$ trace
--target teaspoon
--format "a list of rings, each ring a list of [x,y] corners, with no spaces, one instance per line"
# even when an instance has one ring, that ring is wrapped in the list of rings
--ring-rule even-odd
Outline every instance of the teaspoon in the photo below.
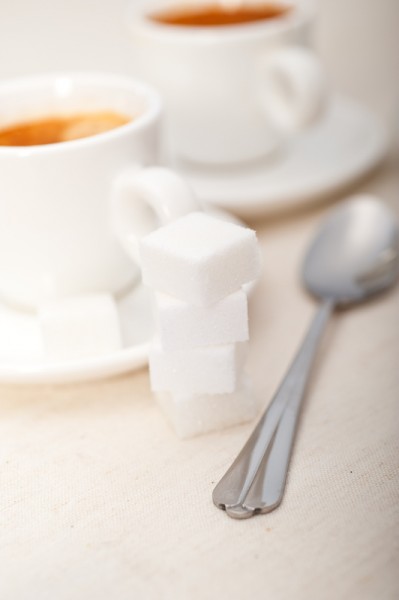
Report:
[[[274,510],[281,502],[283,495],[298,420],[306,386],[322,334],[333,311],[337,307],[359,302],[388,288],[396,282],[399,274],[399,230],[396,220],[386,206],[371,196],[360,196],[348,201],[332,212],[321,226],[306,254],[302,271],[303,285],[322,303],[299,350],[272,401],[238,456],[213,491],[213,500],[216,506],[226,511],[229,516],[240,519]]]

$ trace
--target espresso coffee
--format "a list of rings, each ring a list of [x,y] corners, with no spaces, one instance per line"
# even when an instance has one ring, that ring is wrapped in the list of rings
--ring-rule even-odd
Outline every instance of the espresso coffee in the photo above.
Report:
[[[0,146],[27,146],[53,144],[88,137],[105,132],[125,124],[131,121],[131,117],[113,112],[96,112],[92,113],[84,113],[64,116],[58,115],[50,116],[40,119],[17,123],[2,129],[0,127]]]
[[[238,25],[248,23],[273,19],[280,17],[288,13],[293,8],[287,5],[268,3],[262,4],[254,4],[240,5],[229,7],[217,4],[213,4],[201,6],[183,7],[178,7],[151,14],[150,19],[155,22],[166,25],[193,27],[213,27],[233,25]]]

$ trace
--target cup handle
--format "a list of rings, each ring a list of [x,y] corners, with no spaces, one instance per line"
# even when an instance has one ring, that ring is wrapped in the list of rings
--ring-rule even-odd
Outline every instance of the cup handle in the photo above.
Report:
[[[111,198],[112,222],[113,228],[120,242],[127,253],[137,264],[139,260],[139,242],[141,238],[158,227],[166,224],[190,212],[203,210],[201,204],[188,184],[178,175],[169,169],[161,167],[133,167],[122,172],[115,181]]]
[[[323,68],[319,60],[312,51],[301,46],[290,45],[274,51],[262,64],[262,84],[261,103],[269,118],[280,132],[288,134],[294,134],[306,128],[320,118],[324,112],[327,104],[328,90],[327,79]]]

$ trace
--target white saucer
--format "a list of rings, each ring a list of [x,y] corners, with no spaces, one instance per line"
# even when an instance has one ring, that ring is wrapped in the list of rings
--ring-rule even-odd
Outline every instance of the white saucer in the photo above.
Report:
[[[44,359],[39,321],[36,315],[22,313],[0,303],[0,383],[66,383],[107,377],[139,368],[147,364],[148,344],[153,332],[153,324],[149,291],[140,283],[117,303],[119,313],[124,346],[122,350],[108,355],[65,362],[49,362]]]
[[[40,327],[37,315],[22,312],[0,302],[0,383],[17,384],[57,384],[86,381],[108,377],[135,370],[147,366],[149,345],[154,332],[153,318],[151,308],[152,304],[149,290],[140,282],[137,286],[117,302],[124,348],[119,351],[97,357],[59,362],[51,362],[45,358],[44,354]],[[210,207],[206,211],[223,219],[242,224],[238,219],[222,210]],[[253,284],[247,287],[248,294],[252,289]]]
[[[280,212],[323,199],[349,185],[364,175],[381,161],[387,149],[387,135],[382,125],[376,117],[366,109],[351,100],[336,96],[331,101],[327,116],[310,130],[290,142],[278,155],[245,167],[225,168],[208,168],[187,163],[170,160],[170,164],[186,177],[202,200],[229,210],[242,217],[253,217]]]

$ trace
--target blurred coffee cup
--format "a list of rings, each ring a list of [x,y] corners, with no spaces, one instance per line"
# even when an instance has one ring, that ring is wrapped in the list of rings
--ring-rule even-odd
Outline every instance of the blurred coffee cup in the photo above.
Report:
[[[199,163],[220,165],[250,161],[265,157],[276,149],[283,140],[311,126],[323,114],[328,94],[325,74],[318,59],[309,47],[309,34],[315,14],[310,2],[273,2],[225,0],[218,3],[208,1],[184,3],[180,0],[156,2],[132,2],[128,14],[128,23],[134,48],[133,61],[136,71],[159,89],[166,101],[167,133],[170,150],[174,156]]]

